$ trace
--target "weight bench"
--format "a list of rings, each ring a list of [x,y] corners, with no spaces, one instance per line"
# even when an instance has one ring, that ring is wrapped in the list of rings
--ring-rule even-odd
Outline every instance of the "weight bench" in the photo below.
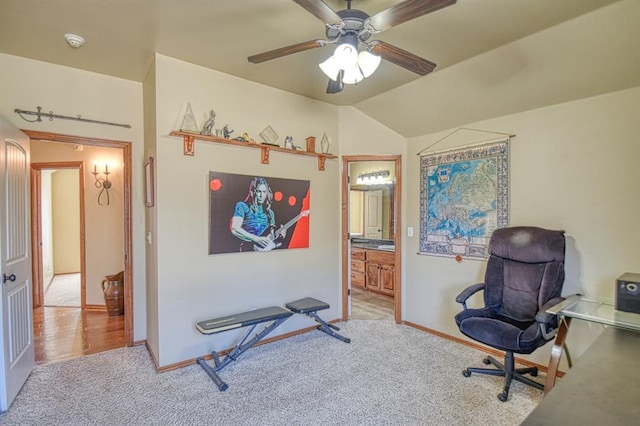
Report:
[[[198,322],[195,327],[200,333],[208,335],[244,327],[250,326],[236,345],[229,351],[222,361],[215,350],[211,352],[215,364],[214,368],[202,357],[197,358],[197,362],[212,379],[220,391],[225,391],[229,386],[219,378],[217,373],[266,336],[295,313],[307,315],[320,324],[317,328],[329,335],[350,344],[350,339],[333,332],[340,329],[336,326],[327,323],[317,315],[317,311],[330,308],[329,304],[312,298],[305,298],[286,304],[287,309],[280,307],[274,306]],[[257,325],[272,322],[259,332],[255,333],[251,339],[247,341]]]
[[[297,314],[305,314],[319,323],[317,329],[329,335],[345,342],[346,343],[350,343],[350,339],[332,331],[335,330],[339,331],[340,328],[332,324],[327,323],[317,315],[317,311],[327,309],[331,306],[330,305],[314,298],[307,297],[307,298],[300,299],[285,305],[288,309]]]

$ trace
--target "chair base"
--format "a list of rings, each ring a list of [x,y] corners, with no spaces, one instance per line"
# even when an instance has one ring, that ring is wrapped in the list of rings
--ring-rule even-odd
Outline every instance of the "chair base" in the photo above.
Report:
[[[529,374],[535,377],[538,373],[538,367],[533,367],[515,368],[515,365],[513,352],[505,352],[505,364],[501,363],[491,356],[487,356],[483,361],[487,365],[491,364],[497,368],[480,368],[470,367],[462,371],[464,376],[468,377],[473,373],[484,374],[496,376],[505,376],[503,392],[497,395],[498,399],[503,402],[507,401],[512,380],[516,380],[532,387],[543,390],[544,385],[525,377],[524,374]]]

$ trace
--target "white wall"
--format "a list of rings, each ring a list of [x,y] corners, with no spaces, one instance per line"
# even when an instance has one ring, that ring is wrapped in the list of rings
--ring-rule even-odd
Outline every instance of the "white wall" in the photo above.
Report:
[[[145,253],[146,265],[145,269],[147,282],[144,294],[147,310],[146,325],[147,323],[146,343],[153,353],[159,353],[159,335],[158,324],[159,320],[157,282],[157,246],[153,237],[156,233],[157,227],[156,207],[151,208],[145,208],[145,223],[146,249]],[[153,158],[156,162],[156,107],[155,60],[151,65],[143,83],[144,123],[144,159]],[[154,182],[157,180],[154,166],[153,174]]]
[[[640,193],[637,188],[640,181],[640,146],[637,141],[640,125],[637,114],[640,109],[640,87],[623,91],[470,124],[465,127],[517,134],[510,146],[510,226],[531,225],[566,230],[567,246],[565,293],[578,293],[613,299],[615,280],[622,272],[640,272],[640,229],[637,225],[640,208]],[[461,338],[453,318],[461,308],[453,299],[466,286],[483,280],[486,262],[466,260],[457,264],[453,259],[417,255],[419,239],[417,235],[406,239],[406,257],[405,318],[409,321]],[[407,225],[419,230],[419,157],[408,155],[408,175],[416,178],[407,180]],[[573,355],[580,355],[602,329],[574,320],[568,339]],[[454,129],[409,140],[409,152],[417,152],[435,142]],[[433,152],[472,143],[474,137],[467,132],[463,140],[453,135],[427,151]],[[542,364],[548,363],[551,344],[531,355],[531,359]],[[475,141],[487,140],[487,134],[477,133]]]
[[[144,236],[144,211],[142,191],[143,134],[142,83],[135,82],[0,53],[0,113],[18,128],[132,142],[132,172],[133,186],[132,201],[134,302],[134,341],[145,340],[146,330],[145,281],[145,270],[142,264],[145,255]],[[13,112],[15,108],[35,111],[37,106],[41,106],[45,112],[52,111],[57,114],[75,116],[79,114],[89,119],[131,124],[131,129],[112,126],[57,119],[50,121],[45,118],[42,122],[28,123]]]
[[[46,287],[50,283],[54,276],[53,257],[53,250],[52,246],[53,242],[52,215],[51,184],[51,180],[52,170],[42,170],[41,179],[41,199],[42,219],[41,223],[42,229],[42,257],[43,279],[43,285]]]
[[[294,136],[294,144],[304,146],[304,137],[330,135],[334,152],[338,150],[337,107],[305,98],[156,54],[155,68],[157,137],[156,156],[156,208],[157,228],[153,233],[158,269],[156,288],[157,300],[158,318],[158,348],[151,347],[160,365],[164,366],[230,347],[237,340],[239,332],[228,332],[214,337],[204,336],[195,331],[195,322],[206,319],[272,305],[282,306],[288,302],[308,296],[327,301],[332,307],[322,314],[328,320],[340,317],[340,222],[339,165],[337,160],[327,160],[325,172],[317,170],[317,158],[271,152],[269,164],[260,164],[260,150],[200,142],[195,143],[195,156],[183,156],[183,139],[167,136],[175,127],[180,110],[185,102],[190,102],[199,126],[203,125],[209,110],[214,109],[217,115],[215,128],[219,128],[228,123],[235,136],[246,132],[255,139],[268,124],[281,136],[278,141],[281,145],[286,135]],[[310,247],[306,249],[208,255],[208,230],[209,208],[208,175],[209,171],[309,180],[311,193]],[[307,317],[295,316],[277,329],[275,335],[310,326],[312,322]]]
[[[77,273],[81,271],[80,260],[80,208],[79,191],[73,191],[73,188],[77,188],[79,183],[78,170],[61,169],[54,172],[52,176],[52,186],[53,246],[54,274]]]

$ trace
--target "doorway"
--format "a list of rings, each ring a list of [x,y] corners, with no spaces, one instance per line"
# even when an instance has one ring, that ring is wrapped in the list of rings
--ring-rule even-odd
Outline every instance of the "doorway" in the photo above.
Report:
[[[89,236],[85,247],[83,237],[81,251],[83,258],[81,262],[81,291],[82,309],[76,309],[73,314],[55,314],[55,320],[61,322],[70,320],[82,322],[86,334],[93,333],[103,333],[110,340],[104,345],[97,345],[93,342],[89,344],[94,348],[83,353],[92,353],[120,346],[133,346],[133,303],[132,254],[131,171],[131,142],[31,131],[21,130],[34,141],[66,143],[68,149],[81,151],[84,147],[99,147],[111,149],[121,158],[119,172],[122,183],[117,191],[120,203],[122,242],[119,250],[122,254],[124,266],[124,316],[108,316],[102,303],[87,303],[87,286],[86,249],[102,244],[100,239],[94,239],[93,244]],[[39,263],[33,262],[34,306],[38,303],[43,303],[44,293],[41,278],[44,274]],[[36,216],[32,218],[32,251],[34,255],[39,252],[39,243],[35,239]],[[78,168],[79,181],[84,182],[85,176],[84,160],[72,166]],[[34,327],[38,330],[47,319],[34,316]],[[112,339],[113,327],[123,330],[123,338]],[[84,225],[80,235],[86,235]],[[32,208],[37,201],[32,199]],[[58,163],[69,163],[62,161]],[[99,279],[97,285],[101,284]]]
[[[84,309],[86,305],[86,282],[84,200],[84,169],[82,161],[31,163],[31,188],[32,246],[33,306],[57,306],[72,307]]]
[[[375,156],[343,156],[342,173],[342,255],[343,320],[349,319],[353,308],[365,307],[357,311],[359,317],[360,313],[369,310],[373,315],[366,315],[361,318],[389,318],[382,312],[392,310],[391,318],[397,323],[401,322],[402,315],[401,310],[401,211],[402,171],[400,155],[383,155]]]

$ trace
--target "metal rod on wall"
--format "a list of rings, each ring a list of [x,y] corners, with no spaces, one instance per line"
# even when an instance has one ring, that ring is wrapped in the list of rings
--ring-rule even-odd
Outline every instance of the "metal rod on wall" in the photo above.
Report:
[[[48,117],[51,122],[55,118],[62,119],[79,121],[91,123],[102,124],[127,128],[131,128],[131,125],[127,124],[122,124],[109,122],[90,119],[83,118],[79,115],[75,117],[54,114],[51,110],[49,113],[45,113],[41,112],[42,107],[38,106],[36,111],[28,111],[15,108],[14,112],[18,114],[24,120],[30,122],[42,122],[42,116]],[[35,115],[38,117],[34,120],[29,120],[24,117],[23,118],[23,114],[28,115]]]

